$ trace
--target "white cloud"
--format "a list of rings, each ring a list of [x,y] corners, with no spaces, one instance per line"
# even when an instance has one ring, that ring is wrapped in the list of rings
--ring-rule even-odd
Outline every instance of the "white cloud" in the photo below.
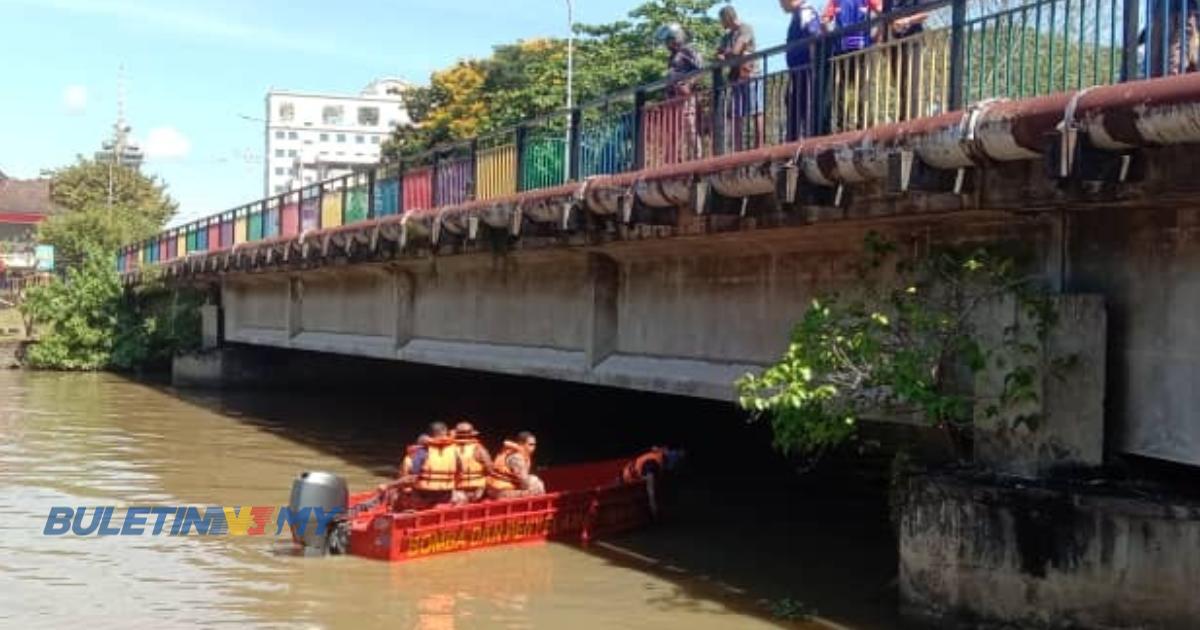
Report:
[[[69,114],[78,114],[82,113],[86,110],[88,101],[88,92],[86,87],[81,85],[68,85],[63,92],[63,104]]]
[[[169,159],[186,157],[190,151],[191,144],[187,137],[172,126],[151,129],[142,145],[144,151],[148,158]]]

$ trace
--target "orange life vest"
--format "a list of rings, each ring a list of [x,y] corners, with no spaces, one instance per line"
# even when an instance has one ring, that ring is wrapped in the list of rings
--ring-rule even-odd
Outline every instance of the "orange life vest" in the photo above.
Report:
[[[656,447],[638,457],[625,466],[621,474],[621,481],[627,484],[636,483],[643,480],[642,471],[646,465],[653,462],[657,465],[659,470],[664,469],[664,460],[665,450],[661,448]]]
[[[457,441],[456,449],[461,462],[461,467],[456,484],[456,489],[463,490],[478,490],[484,488],[486,483],[485,468],[478,458],[477,453],[481,446],[478,440],[472,438]]]
[[[487,487],[492,490],[501,491],[517,489],[520,484],[520,477],[511,470],[508,464],[508,460],[510,456],[516,455],[522,459],[527,473],[532,469],[532,461],[524,447],[510,441],[505,441],[501,451],[494,461],[493,470],[487,476]]]
[[[458,473],[458,453],[453,440],[448,438],[429,441],[427,448],[427,453],[421,469],[418,473],[414,488],[424,491],[449,491],[454,489],[456,477]]]

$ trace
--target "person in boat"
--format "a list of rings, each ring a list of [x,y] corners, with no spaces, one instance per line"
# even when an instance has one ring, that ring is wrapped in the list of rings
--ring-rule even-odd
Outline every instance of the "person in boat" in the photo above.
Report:
[[[626,464],[620,474],[619,481],[623,484],[645,483],[652,515],[657,519],[658,513],[657,495],[663,472],[675,469],[683,458],[684,452],[680,449],[672,449],[665,447],[655,446]]]
[[[415,498],[424,508],[451,502],[460,469],[460,461],[455,441],[445,423],[433,422],[429,429],[429,438],[422,449],[417,450],[412,457],[411,466],[408,470],[414,477],[412,482]]]
[[[453,432],[461,468],[456,481],[454,503],[479,502],[485,495],[487,476],[493,469],[492,459],[486,448],[481,444],[478,433],[470,422],[463,421],[457,424]]]
[[[430,440],[429,433],[422,433],[413,444],[408,445],[394,481],[379,485],[377,489],[380,496],[380,500],[384,501],[396,511],[403,511],[417,507],[413,495],[413,489],[419,470],[415,467],[414,462],[419,456],[423,458],[423,453],[427,447]]]
[[[536,437],[527,430],[518,434],[514,440],[505,440],[502,450],[496,458],[491,471],[487,476],[486,487],[486,497],[493,499],[502,499],[535,496],[545,493],[544,483],[532,473],[533,457],[537,444]]]

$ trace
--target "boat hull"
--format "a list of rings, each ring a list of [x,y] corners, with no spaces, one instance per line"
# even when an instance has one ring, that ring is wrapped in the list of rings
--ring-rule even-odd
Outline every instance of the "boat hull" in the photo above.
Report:
[[[595,538],[630,530],[647,524],[652,518],[647,488],[644,483],[622,484],[615,482],[623,460],[549,469],[541,475],[548,488],[565,488],[542,496],[491,501],[461,506],[447,506],[412,512],[392,512],[382,505],[355,515],[350,524],[350,554],[393,562],[484,548],[550,540],[585,544]],[[375,499],[374,491],[352,495],[350,507]]]

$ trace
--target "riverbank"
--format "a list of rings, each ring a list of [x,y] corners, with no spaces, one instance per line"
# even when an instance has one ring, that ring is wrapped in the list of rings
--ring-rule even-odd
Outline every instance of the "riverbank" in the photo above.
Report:
[[[23,365],[23,359],[28,347],[32,342],[21,339],[6,339],[0,338],[0,370],[15,369],[20,369]]]

